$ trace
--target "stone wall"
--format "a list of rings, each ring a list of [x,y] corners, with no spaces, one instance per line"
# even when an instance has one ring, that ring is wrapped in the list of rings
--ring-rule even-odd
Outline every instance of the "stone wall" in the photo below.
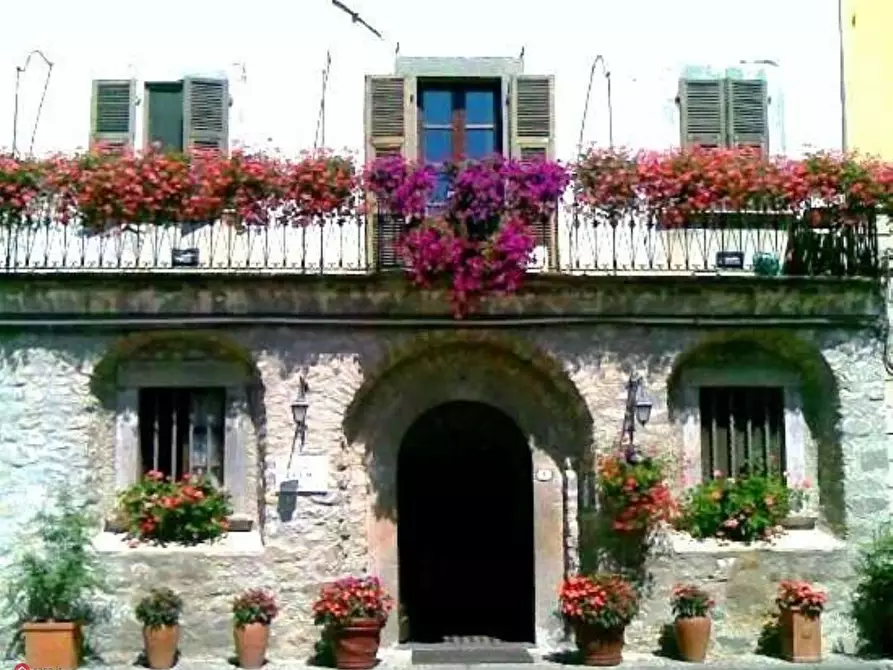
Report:
[[[381,568],[382,545],[393,540],[376,521],[376,487],[394,476],[376,469],[376,445],[367,436],[385,430],[374,419],[388,417],[402,398],[436,402],[459,396],[488,394],[534,436],[532,445],[557,472],[564,468],[556,444],[582,455],[587,437],[596,450],[611,447],[622,426],[626,381],[633,370],[645,375],[656,404],[650,421],[636,438],[678,454],[683,436],[667,396],[677,362],[704,343],[747,337],[781,350],[809,352],[804,368],[827,366],[836,384],[827,406],[843,468],[845,528],[853,542],[867,536],[879,514],[887,510],[888,447],[884,427],[884,376],[880,341],[870,328],[883,304],[862,288],[830,298],[827,291],[769,301],[764,293],[735,303],[722,289],[703,293],[703,310],[727,316],[708,325],[682,318],[649,323],[647,319],[667,290],[640,288],[641,301],[628,294],[630,313],[640,308],[640,317],[577,323],[559,318],[568,306],[566,290],[556,291],[553,323],[457,324],[432,330],[408,323],[267,325],[232,324],[215,332],[247,350],[256,365],[261,389],[253,407],[262,511],[252,532],[231,534],[223,545],[211,548],[131,549],[105,532],[96,541],[110,563],[116,587],[114,623],[102,631],[102,647],[112,658],[130,654],[140,645],[131,605],[148,586],[165,584],[183,592],[187,600],[184,654],[217,656],[228,643],[229,599],[245,585],[274,587],[285,605],[272,642],[277,657],[306,655],[315,638],[308,609],[321,583],[344,573]],[[5,558],[16,545],[16,531],[53,488],[82,479],[100,495],[104,510],[110,507],[115,485],[114,410],[93,394],[92,374],[120,338],[146,327],[135,323],[102,328],[85,324],[63,332],[42,330],[36,320],[33,327],[0,334],[0,475],[7,485],[0,490],[0,551]],[[850,546],[835,545],[826,532],[817,541],[790,552],[745,551],[733,557],[700,551],[695,556],[664,554],[654,564],[659,589],[630,638],[636,648],[650,651],[671,583],[686,578],[711,584],[722,602],[717,644],[733,652],[746,643],[762,615],[757,605],[767,599],[767,585],[781,577],[803,575],[830,587],[836,604],[846,591]],[[279,495],[277,477],[292,448],[293,425],[289,409],[302,376],[309,384],[307,447],[330,455],[330,494],[298,498]],[[32,319],[63,316],[75,302],[88,312],[97,305],[107,314],[126,301],[155,315],[180,311],[165,301],[185,301],[188,290],[138,300],[130,293],[86,295],[57,287],[39,297],[39,285],[22,289],[37,301],[29,304],[8,292],[0,294],[8,323],[17,306]],[[261,308],[230,295],[211,293],[205,307],[219,315]],[[580,293],[575,303],[600,315],[617,295]],[[557,535],[575,527],[573,508],[557,509]],[[831,613],[828,639],[851,638],[843,620]],[[752,598],[740,596],[749,583],[762,585]],[[175,317],[152,328],[177,328],[183,319]],[[801,313],[801,324],[791,322],[787,310]],[[467,363],[494,360],[483,370]],[[542,640],[556,642],[559,627]],[[470,370],[469,374],[448,376],[448,370]],[[350,430],[354,417],[366,430]],[[547,291],[535,297],[548,306]],[[301,300],[280,295],[284,304]]]

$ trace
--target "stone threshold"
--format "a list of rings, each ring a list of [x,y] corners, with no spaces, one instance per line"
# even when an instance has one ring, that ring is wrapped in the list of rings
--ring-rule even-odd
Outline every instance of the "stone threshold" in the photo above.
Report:
[[[626,652],[621,667],[649,670],[693,670],[701,665],[719,670],[756,670],[775,669],[787,667],[793,670],[893,670],[893,660],[864,660],[845,655],[827,654],[822,662],[817,664],[793,664],[779,659],[753,654],[744,654],[733,657],[709,659],[703,664],[692,664],[644,653]],[[420,665],[411,665],[411,651],[400,649],[387,649],[379,653],[379,670],[463,670],[473,666],[456,664]],[[552,651],[530,650],[535,663],[519,664],[480,664],[473,667],[491,670],[556,670],[585,667],[549,660]],[[212,658],[188,658],[180,661],[173,670],[234,670],[238,669],[226,657]],[[272,659],[264,666],[264,670],[302,670],[320,667],[309,664],[306,659]],[[143,667],[132,663],[124,664],[93,664],[84,666],[82,670],[133,670]]]

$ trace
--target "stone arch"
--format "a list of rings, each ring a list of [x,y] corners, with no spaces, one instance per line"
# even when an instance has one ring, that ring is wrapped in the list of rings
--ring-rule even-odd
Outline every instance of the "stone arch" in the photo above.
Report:
[[[113,450],[99,455],[110,462],[114,482],[108,490],[119,490],[137,481],[145,469],[142,437],[143,405],[140,397],[150,388],[165,389],[155,398],[167,396],[164,406],[168,412],[175,402],[189,402],[189,395],[196,387],[212,389],[215,405],[219,397],[220,441],[218,445],[224,485],[229,492],[238,528],[244,529],[243,517],[249,521],[247,528],[256,520],[263,522],[263,491],[260,464],[264,462],[260,427],[265,424],[263,389],[256,363],[248,349],[236,341],[219,333],[196,330],[152,330],[125,334],[114,340],[93,368],[90,379],[91,391],[113,419]],[[184,452],[171,446],[165,457],[172,463],[174,458],[171,454]]]
[[[259,384],[259,373],[251,353],[239,343],[216,332],[160,330],[127,334],[116,339],[94,366],[90,378],[90,388],[94,395],[104,403],[113,402],[118,374],[123,364],[132,361],[172,360],[181,361],[206,359],[229,363],[253,385]]]
[[[687,372],[693,368],[709,368],[721,371],[725,366],[750,367],[756,369],[770,369],[795,377],[798,383],[803,419],[812,440],[821,508],[826,521],[834,530],[843,531],[845,525],[844,482],[844,469],[839,426],[840,406],[839,390],[836,376],[822,353],[815,344],[790,332],[768,331],[720,332],[704,338],[676,358],[667,384],[668,400],[671,420],[677,420],[685,402],[683,396],[683,380]]]
[[[536,593],[535,620],[537,643],[545,644],[561,636],[560,627],[553,618],[555,589],[564,575],[571,548],[576,546],[576,482],[567,473],[568,462],[575,468],[592,446],[592,419],[582,396],[557,361],[523,340],[473,331],[430,335],[414,339],[390,354],[367,378],[345,413],[345,434],[348,441],[364,449],[371,488],[368,506],[371,567],[394,593],[399,594],[396,503],[397,457],[404,435],[415,420],[428,410],[451,401],[472,401],[490,405],[512,419],[528,440],[536,476],[534,482],[535,589]],[[396,641],[398,617],[394,617],[385,634],[386,640]]]

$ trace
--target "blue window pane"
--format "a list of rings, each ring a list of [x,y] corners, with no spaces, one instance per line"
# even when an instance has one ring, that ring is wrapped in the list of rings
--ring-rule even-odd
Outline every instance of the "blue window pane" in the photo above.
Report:
[[[452,159],[452,131],[443,129],[425,129],[424,134],[423,154],[425,162],[442,162]]]
[[[422,96],[423,122],[427,124],[440,124],[447,125],[451,123],[452,117],[452,103],[453,99],[452,92],[439,90],[424,90]]]
[[[467,129],[465,135],[466,139],[465,156],[469,159],[475,160],[487,157],[493,154],[495,150],[495,134],[493,130],[485,129]]]
[[[491,91],[467,91],[465,101],[466,123],[471,124],[494,124],[494,93]]]
[[[444,172],[440,172],[437,176],[434,189],[431,195],[431,204],[441,204],[446,202],[450,184],[450,175]]]

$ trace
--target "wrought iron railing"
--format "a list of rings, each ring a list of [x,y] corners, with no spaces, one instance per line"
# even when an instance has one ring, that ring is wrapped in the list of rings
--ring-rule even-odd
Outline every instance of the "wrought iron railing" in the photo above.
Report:
[[[626,217],[620,220],[562,213],[552,234],[540,231],[531,270],[578,274],[695,274],[699,273],[774,274],[806,276],[877,276],[880,268],[876,214],[867,212],[846,222],[827,213],[807,224],[804,217],[780,214],[726,213],[705,215],[689,221],[684,226],[668,228],[648,217]],[[162,271],[244,273],[333,274],[365,273],[401,267],[393,242],[401,227],[387,216],[376,216],[372,236],[365,217],[358,216],[316,221],[303,226],[238,227],[219,222],[202,226],[144,226],[120,228],[101,233],[88,232],[75,223],[64,224],[52,221],[26,225],[0,226],[0,273],[131,272]]]

